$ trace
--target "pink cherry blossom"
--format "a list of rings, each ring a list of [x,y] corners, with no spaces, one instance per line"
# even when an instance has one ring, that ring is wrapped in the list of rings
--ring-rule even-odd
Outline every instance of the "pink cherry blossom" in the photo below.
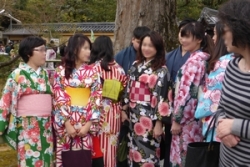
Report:
[[[23,83],[25,80],[25,76],[21,75],[18,77],[18,81],[16,82],[20,83]]]
[[[222,82],[224,80],[225,72],[223,72],[219,73],[218,76],[217,74],[215,78],[217,79],[215,80],[219,80],[217,81]]]
[[[129,105],[131,108],[135,108],[136,107],[136,103],[134,102],[130,102]]]
[[[220,100],[221,95],[221,91],[219,90],[213,90],[211,93],[210,97],[213,102],[218,103]]]
[[[134,126],[134,130],[137,136],[138,134],[139,136],[144,134],[146,131],[146,130],[142,124],[140,123],[136,123]]]
[[[143,74],[139,77],[139,81],[144,83],[148,83],[149,77],[149,75],[147,74]]]
[[[152,163],[145,163],[141,166],[144,167],[154,167],[154,164]]]
[[[157,97],[156,96],[152,96],[151,100],[151,104],[150,102],[152,108],[155,108],[157,104]]]
[[[142,158],[141,153],[137,152],[139,151],[134,151],[133,154],[133,160],[136,162],[140,162]]]
[[[150,89],[154,88],[157,82],[158,76],[154,74],[151,74],[148,79],[148,84],[149,88],[152,88]]]
[[[140,122],[142,126],[146,129],[150,131],[151,130],[153,126],[152,121],[149,117],[143,116],[140,118]]]
[[[166,116],[170,115],[170,113],[169,106],[167,102],[160,102],[158,106],[158,110],[160,115],[162,116]]]
[[[129,158],[132,162],[133,158],[133,152],[130,148],[129,153]]]
[[[226,59],[222,61],[220,65],[220,67],[226,69],[227,66],[230,60],[228,59]]]

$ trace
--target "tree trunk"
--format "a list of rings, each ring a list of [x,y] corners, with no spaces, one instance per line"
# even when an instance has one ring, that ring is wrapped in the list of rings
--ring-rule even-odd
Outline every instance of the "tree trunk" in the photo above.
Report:
[[[176,45],[178,42],[177,38],[178,32],[177,26],[176,11],[176,0],[117,0],[116,18],[115,22],[114,43],[114,49],[116,54],[118,52],[129,45],[131,41],[132,37],[133,30],[138,26],[147,26],[151,29],[160,33],[163,37],[166,49],[169,51],[176,47]]]

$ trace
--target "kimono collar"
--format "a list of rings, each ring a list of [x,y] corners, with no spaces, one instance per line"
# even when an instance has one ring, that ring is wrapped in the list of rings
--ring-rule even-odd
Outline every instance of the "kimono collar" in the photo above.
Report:
[[[38,75],[39,75],[42,69],[43,68],[39,67],[37,68],[39,69],[35,70],[32,68],[27,64],[23,62],[20,62],[19,67],[20,69],[28,72],[34,72]]]

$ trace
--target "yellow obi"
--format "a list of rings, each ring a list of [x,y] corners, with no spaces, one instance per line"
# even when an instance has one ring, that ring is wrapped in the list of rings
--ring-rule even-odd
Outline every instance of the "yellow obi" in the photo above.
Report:
[[[66,90],[66,92],[71,98],[71,105],[78,106],[86,106],[89,100],[90,94],[90,88],[78,88],[66,87],[65,92]]]

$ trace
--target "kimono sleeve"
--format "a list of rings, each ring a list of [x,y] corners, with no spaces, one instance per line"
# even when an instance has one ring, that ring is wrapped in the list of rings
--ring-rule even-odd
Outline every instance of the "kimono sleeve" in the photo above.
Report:
[[[54,113],[53,111],[54,116],[54,120],[56,125],[55,128],[58,126],[59,127],[64,127],[64,123],[68,120],[69,120],[72,114],[70,108],[70,99],[69,95],[63,90],[65,89],[63,83],[63,77],[61,74],[62,69],[59,69],[60,67],[55,70],[54,79],[53,89],[54,93],[53,103],[54,107]]]
[[[86,118],[86,122],[89,121],[99,121],[100,117],[100,114],[103,109],[102,104],[101,106],[102,96],[102,88],[101,83],[100,74],[95,71],[94,70],[91,76],[90,76],[93,80],[93,82],[91,86],[91,91],[89,101],[86,107],[87,113]]]
[[[181,68],[177,74],[180,79],[177,83],[178,87],[177,86],[177,91],[175,95],[174,106],[173,120],[178,123],[181,124],[182,119],[184,115],[185,110],[190,110],[190,107],[195,108],[193,100],[197,100],[198,92],[198,88],[203,77],[205,73],[205,65],[204,61],[194,61],[184,65],[184,68]]]
[[[157,120],[161,120],[163,116],[170,116],[170,110],[167,97],[168,91],[170,84],[170,75],[167,69],[168,68],[162,68],[164,69],[156,73],[158,78],[156,82],[156,85],[154,89],[153,90],[153,95],[151,101],[151,107],[153,107],[155,111],[154,119],[155,117]],[[150,87],[150,83],[149,81],[149,85]],[[150,75],[149,79],[151,77]]]
[[[15,81],[12,76],[11,74],[8,78],[4,88],[3,89],[2,96],[0,102],[0,135],[2,135],[7,127],[8,125],[10,113],[12,106],[13,92],[15,89],[15,88],[17,85]]]

